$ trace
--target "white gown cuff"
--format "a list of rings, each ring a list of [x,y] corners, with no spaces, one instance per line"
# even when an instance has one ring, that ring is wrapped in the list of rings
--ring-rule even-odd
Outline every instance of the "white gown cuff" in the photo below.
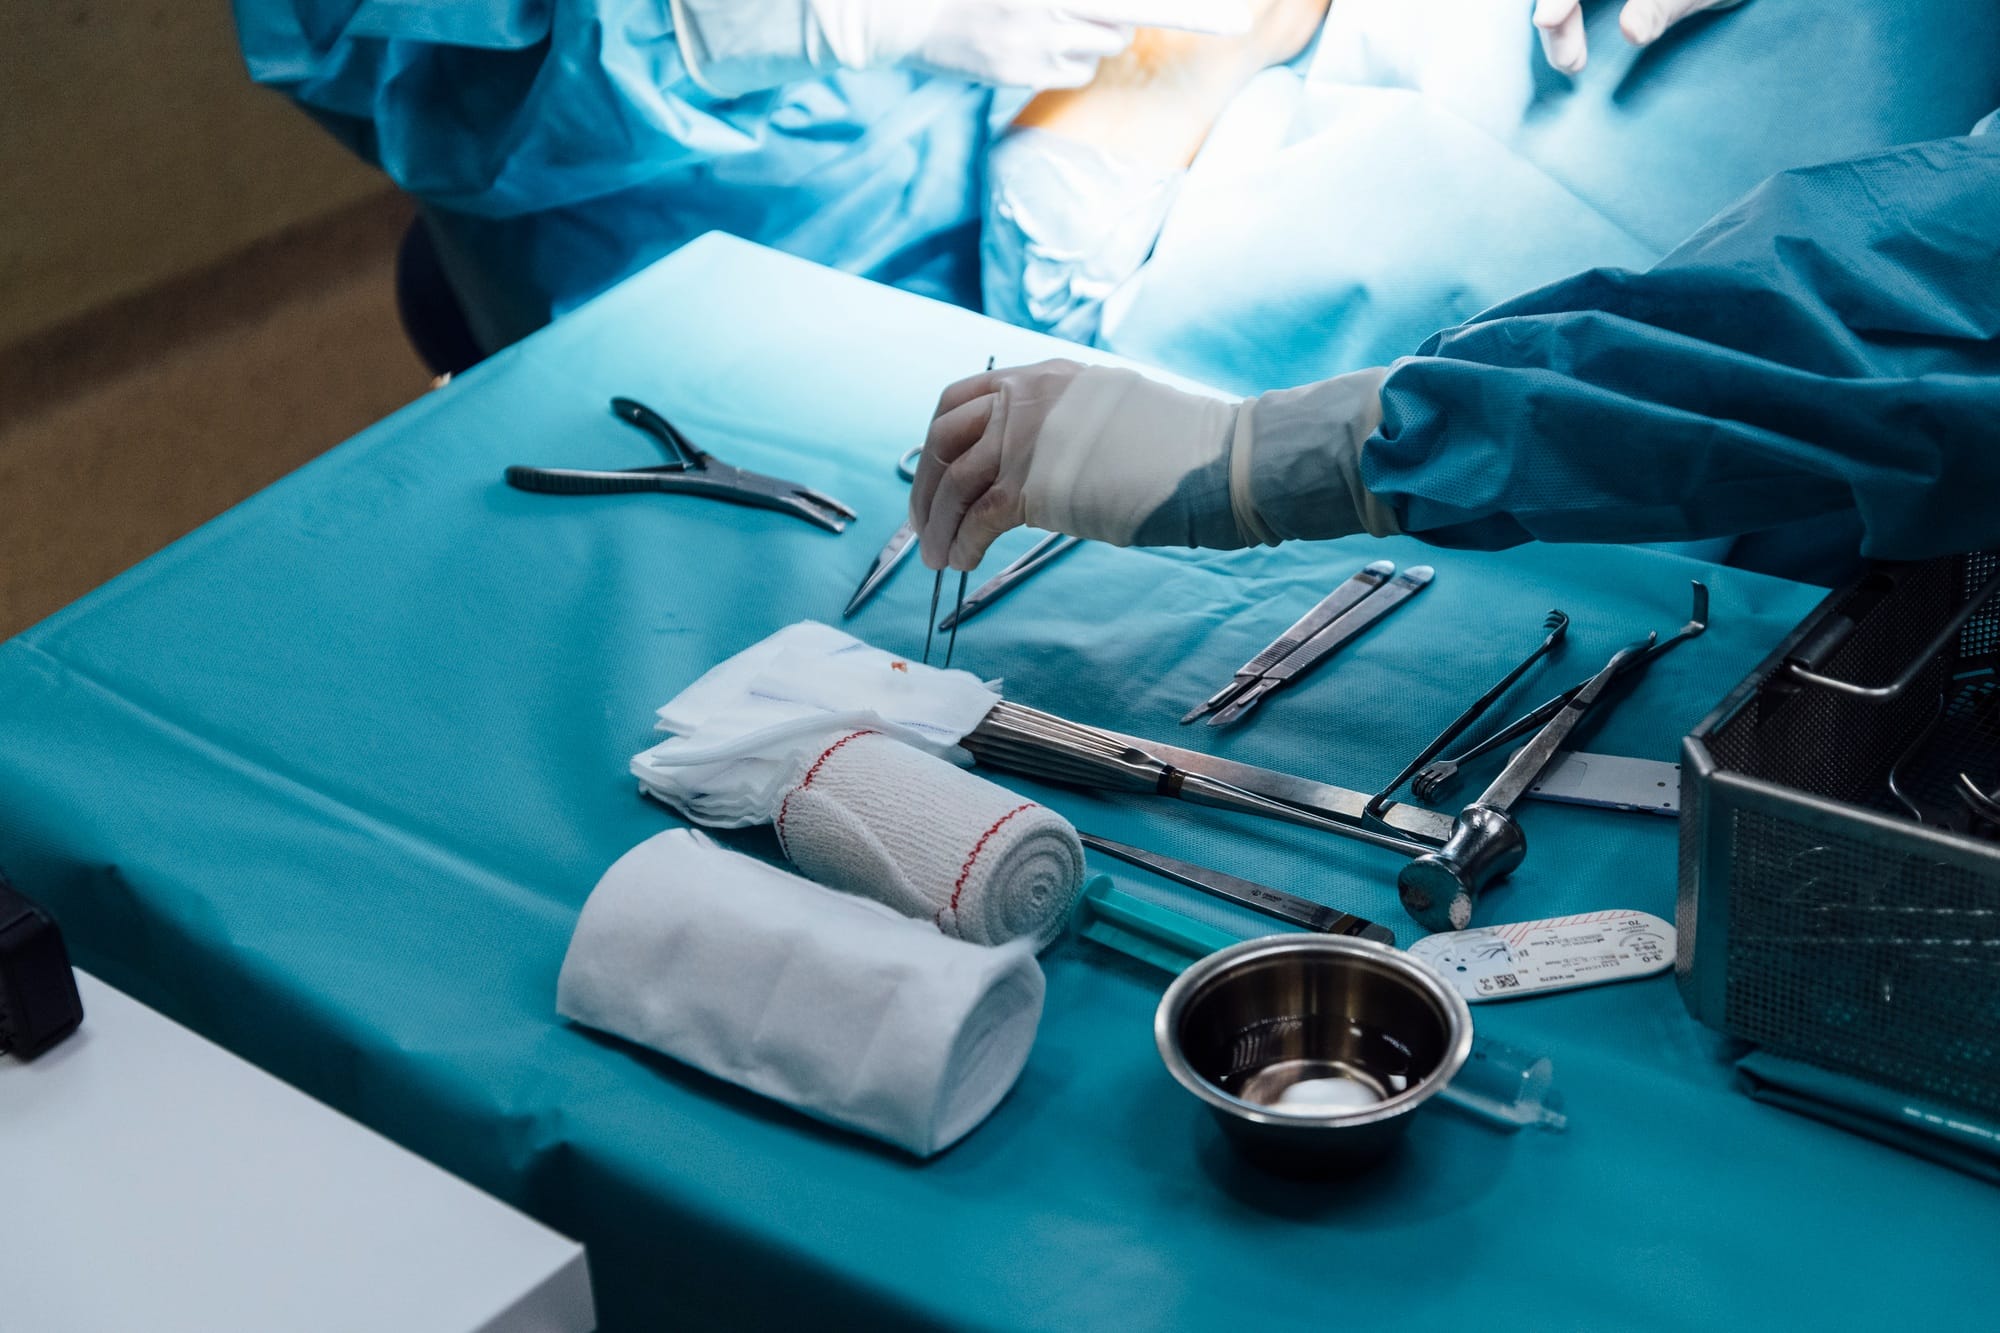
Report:
[[[681,57],[695,83],[718,97],[735,97],[821,74],[842,64],[811,0],[668,0]]]

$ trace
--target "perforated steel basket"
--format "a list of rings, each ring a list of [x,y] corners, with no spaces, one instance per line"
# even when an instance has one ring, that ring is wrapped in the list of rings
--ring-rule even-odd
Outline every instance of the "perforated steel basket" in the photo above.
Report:
[[[1954,789],[1962,772],[1990,794],[2000,780],[2000,553],[1987,552],[1925,563],[1882,567],[1829,598],[1684,741],[1677,974],[1684,1000],[1697,1020],[1776,1051],[1890,1086],[2000,1115],[2000,843]]]

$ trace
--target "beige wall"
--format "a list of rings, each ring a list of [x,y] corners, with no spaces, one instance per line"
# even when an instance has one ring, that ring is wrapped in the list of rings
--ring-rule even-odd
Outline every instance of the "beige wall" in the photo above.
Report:
[[[279,95],[251,84],[237,54],[227,0],[0,0],[0,347],[106,302],[214,262],[263,237],[388,188],[380,175],[360,164]]]

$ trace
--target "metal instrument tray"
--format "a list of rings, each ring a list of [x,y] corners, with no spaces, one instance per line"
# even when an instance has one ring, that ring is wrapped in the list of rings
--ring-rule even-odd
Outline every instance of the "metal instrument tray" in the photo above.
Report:
[[[2000,785],[2000,555],[1985,552],[1922,563],[1881,566],[1827,599],[1684,741],[1677,975],[1688,1010],[1703,1023],[1788,1055],[1896,1088],[2000,1115],[2000,843],[1984,835],[1953,787],[1962,772],[1988,793]]]

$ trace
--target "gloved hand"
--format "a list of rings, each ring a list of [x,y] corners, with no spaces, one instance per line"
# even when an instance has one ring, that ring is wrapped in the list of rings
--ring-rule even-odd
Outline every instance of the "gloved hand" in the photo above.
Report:
[[[1359,481],[1359,449],[1380,419],[1378,387],[1385,372],[1372,370],[1246,402],[1230,402],[1176,390],[1128,370],[1051,361],[977,375],[949,386],[941,397],[913,483],[910,514],[928,568],[973,569],[996,537],[1022,524],[1120,545],[1180,545],[1227,549],[1297,537],[1334,537],[1364,530],[1385,534],[1398,530],[1393,513],[1366,493]]]
[[[1187,0],[949,0],[670,0],[677,42],[690,73],[700,85],[721,96],[734,96],[839,69],[857,70],[906,65],[983,82],[1037,88],[1080,86],[1090,81],[1100,60],[1127,47],[1135,24],[1159,19],[1204,27],[1210,20],[1185,15]]]
[[[1580,72],[1587,63],[1587,43],[1581,0],[1537,0],[1533,21],[1539,31],[1544,54],[1555,68],[1571,75]],[[1620,17],[1621,32],[1634,46],[1649,46],[1674,24],[1696,12],[1735,6],[1743,0],[1627,0]]]

